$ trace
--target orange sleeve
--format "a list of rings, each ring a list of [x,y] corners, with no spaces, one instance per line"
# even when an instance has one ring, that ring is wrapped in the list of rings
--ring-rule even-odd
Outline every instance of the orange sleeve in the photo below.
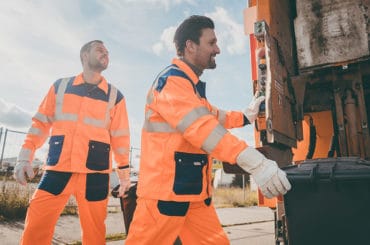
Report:
[[[129,129],[129,124],[125,98],[122,98],[115,106],[113,109],[110,132],[111,130],[111,142],[112,150],[114,154],[114,159],[117,164],[117,168],[127,167],[129,163],[130,136]]]
[[[37,113],[32,117],[32,124],[30,129],[26,136],[24,143],[22,147],[29,149],[34,153],[34,151],[42,146],[45,142],[49,135],[49,131],[51,127],[54,115],[55,105],[55,87],[52,85],[47,94],[39,106]]]

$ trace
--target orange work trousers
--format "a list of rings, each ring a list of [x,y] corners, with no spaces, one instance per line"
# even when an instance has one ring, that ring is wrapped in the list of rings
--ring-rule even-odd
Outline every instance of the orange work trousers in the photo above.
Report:
[[[67,173],[51,171],[46,171],[41,179],[38,187],[30,201],[25,221],[25,226],[20,243],[23,245],[51,245],[56,223],[59,217],[71,195],[74,195],[77,202],[82,234],[82,244],[91,245],[100,245],[105,244],[105,236],[106,232],[105,221],[107,214],[107,208],[109,185],[109,174],[104,174],[94,173],[90,174],[74,173]]]
[[[173,245],[179,235],[182,245],[229,245],[230,243],[227,236],[222,227],[219,220],[214,207],[210,199],[200,202],[176,202],[144,199],[138,197],[137,204],[132,223],[131,222],[130,231],[126,240],[125,245]]]

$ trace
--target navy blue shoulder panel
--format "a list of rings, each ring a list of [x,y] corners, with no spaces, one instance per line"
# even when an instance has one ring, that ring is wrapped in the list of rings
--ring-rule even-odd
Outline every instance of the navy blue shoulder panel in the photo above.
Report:
[[[158,82],[157,83],[155,88],[158,92],[162,92],[161,91],[164,87],[166,85],[167,79],[170,76],[176,76],[184,78],[190,82],[194,90],[195,93],[196,91],[196,89],[193,82],[192,81],[182,70],[176,69],[177,66],[176,65],[172,65],[168,67],[164,70],[168,69],[166,72],[165,73],[161,73],[157,79]],[[171,68],[169,69],[167,68]]]
[[[57,95],[58,91],[61,81],[64,79],[62,78],[58,79],[58,80],[54,82],[53,86],[54,86],[55,93],[56,93]],[[75,78],[76,77],[71,77],[67,79],[69,79],[69,81],[67,87],[71,86]]]
[[[206,83],[201,81],[200,81],[196,84],[196,88],[199,94],[202,98],[206,98]]]
[[[88,88],[86,84],[81,84],[73,86],[73,82],[75,78],[76,77],[70,77],[65,92],[67,94],[74,94],[83,97],[83,96],[91,98],[97,100],[99,100],[107,102],[109,101],[109,97],[111,90],[111,86],[112,86],[109,82],[108,85],[108,92],[107,94],[97,86],[91,86],[90,84]],[[120,102],[123,98],[123,94],[117,89],[117,97],[115,103],[116,104]],[[62,79],[58,79],[54,84],[55,92],[56,93],[58,92]]]

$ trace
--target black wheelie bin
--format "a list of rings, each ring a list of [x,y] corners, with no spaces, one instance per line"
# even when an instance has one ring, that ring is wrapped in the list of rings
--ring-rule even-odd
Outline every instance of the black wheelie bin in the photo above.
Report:
[[[370,161],[366,161],[359,158],[351,157],[345,157],[341,158],[331,158],[308,160],[298,165],[289,166],[283,168],[286,173],[292,185],[292,189],[284,196],[284,202],[286,226],[288,241],[288,245],[361,245],[370,244]]]
[[[128,191],[126,192],[125,193],[124,197],[117,197],[118,193],[118,188],[119,190],[120,185],[117,185],[112,191],[111,193],[113,197],[120,198],[121,211],[122,210],[125,228],[126,234],[128,234],[130,225],[133,217],[134,212],[136,208],[136,204],[137,196],[136,194],[137,184],[135,181],[130,187]]]

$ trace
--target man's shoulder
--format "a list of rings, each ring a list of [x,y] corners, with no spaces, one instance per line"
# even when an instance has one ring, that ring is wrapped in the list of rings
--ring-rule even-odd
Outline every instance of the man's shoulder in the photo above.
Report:
[[[117,98],[117,102],[121,101],[124,97],[123,93],[120,89],[119,90],[117,86],[111,83],[106,81],[107,83],[108,88],[111,92],[112,91],[116,90]]]
[[[59,78],[55,81],[54,82],[52,86],[55,86],[53,87],[57,88],[63,83],[68,84],[66,83],[73,82],[75,78],[75,76],[71,76],[73,77],[65,77]]]
[[[186,72],[176,65],[175,64],[171,64],[165,68],[160,72],[158,77],[167,77],[171,76],[176,77],[180,77],[184,78],[188,80],[190,80],[190,79],[186,73]]]

